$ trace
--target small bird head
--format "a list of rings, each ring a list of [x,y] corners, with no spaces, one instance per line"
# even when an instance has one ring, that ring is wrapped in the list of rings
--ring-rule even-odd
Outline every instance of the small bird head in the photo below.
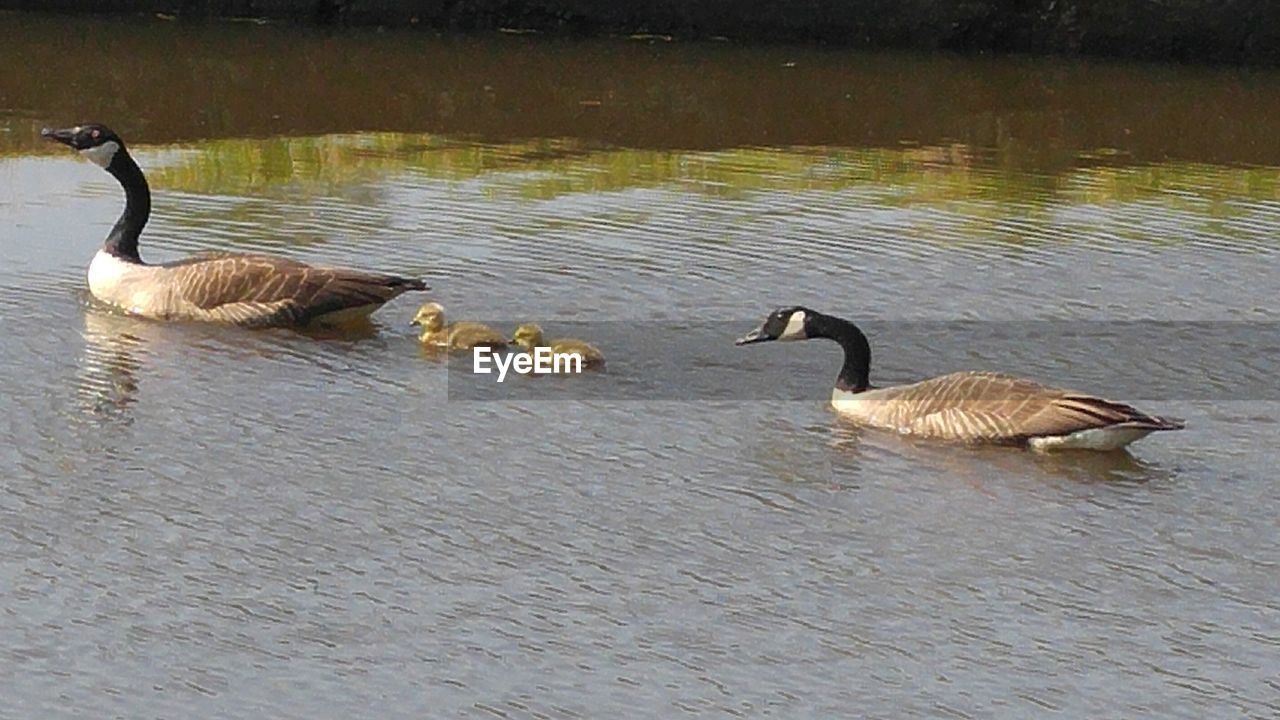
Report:
[[[411,322],[411,325],[421,326],[424,332],[437,332],[443,328],[445,324],[444,313],[443,307],[436,302],[427,303],[420,307]]]
[[[515,330],[512,337],[511,344],[530,350],[544,344],[544,336],[543,331],[540,326],[534,323],[528,323],[518,326]]]

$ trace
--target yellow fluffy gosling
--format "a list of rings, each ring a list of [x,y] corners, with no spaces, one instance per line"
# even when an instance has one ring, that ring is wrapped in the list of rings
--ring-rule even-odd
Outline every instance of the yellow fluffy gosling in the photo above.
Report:
[[[411,323],[422,328],[419,339],[425,345],[436,348],[452,350],[470,350],[476,347],[487,347],[497,349],[506,348],[507,340],[502,334],[490,327],[481,323],[466,321],[446,323],[443,308],[439,303],[427,303],[419,309]]]
[[[543,331],[539,325],[532,323],[528,323],[519,326],[514,333],[510,343],[530,352],[539,347],[549,347],[553,353],[575,353],[580,356],[583,369],[604,367],[605,359],[601,351],[592,345],[581,340],[569,338],[556,339],[549,342],[545,340]]]

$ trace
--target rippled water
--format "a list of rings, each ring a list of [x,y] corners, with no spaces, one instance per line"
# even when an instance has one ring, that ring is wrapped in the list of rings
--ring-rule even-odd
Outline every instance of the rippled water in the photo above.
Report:
[[[251,26],[60,20],[7,17],[13,39],[0,53],[32,71],[0,79],[0,468],[0,652],[1,716],[400,717],[994,717],[1271,717],[1280,712],[1275,396],[1280,147],[1272,123],[1280,75],[1190,68],[861,55],[782,48],[429,37],[411,33],[332,35]],[[142,254],[156,261],[199,250],[237,248],[426,276],[454,316],[580,329],[609,353],[608,372],[555,385],[550,397],[471,400],[456,392],[466,366],[422,355],[408,325],[416,299],[393,301],[364,333],[311,335],[155,324],[106,313],[85,300],[83,268],[119,212],[119,189],[98,168],[38,142],[37,127],[95,118],[116,126],[132,144],[156,195]],[[891,383],[946,369],[984,367],[1105,382],[1112,357],[1051,334],[1055,321],[1231,321],[1244,329],[1230,347],[1183,342],[1175,353],[1147,352],[1162,389],[1183,369],[1187,393],[1134,393],[1149,410],[1187,417],[1187,431],[1150,437],[1122,456],[1076,457],[938,447],[845,427],[823,405],[839,352],[823,343],[738,349],[730,341],[782,303],[803,303],[875,325],[876,377]],[[936,347],[894,332],[896,322],[1042,320],[1050,335],[1012,350],[942,332]],[[814,378],[815,395],[776,399],[764,391],[799,375]],[[677,388],[654,378],[684,357],[691,384]]]

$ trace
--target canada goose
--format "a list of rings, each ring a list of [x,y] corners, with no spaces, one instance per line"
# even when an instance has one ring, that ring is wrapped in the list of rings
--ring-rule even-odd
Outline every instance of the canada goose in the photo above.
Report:
[[[598,368],[604,366],[605,360],[601,351],[592,345],[581,340],[569,338],[564,338],[546,341],[541,327],[533,323],[526,323],[516,328],[511,343],[530,352],[539,347],[549,347],[552,353],[561,354],[577,354],[581,359],[581,368]]]
[[[1020,445],[1042,450],[1061,449],[1116,450],[1155,431],[1183,429],[1183,421],[1144,414],[1131,406],[1067,390],[1047,387],[1025,379],[989,372],[958,372],[907,385],[875,389],[868,384],[871,350],[864,334],[851,322],[798,306],[775,310],[759,328],[736,341],[738,345],[777,340],[831,339],[844,349],[844,363],[833,390],[832,405],[836,411],[863,424],[929,438],[977,443]]]
[[[162,320],[188,320],[221,322],[247,326],[265,326],[343,323],[364,318],[388,301],[405,292],[429,289],[421,280],[340,268],[312,266],[290,259],[266,255],[216,252],[197,255],[171,263],[147,264],[139,257],[138,240],[150,214],[150,193],[146,179],[119,136],[103,125],[91,124],[65,129],[42,129],[42,136],[67,145],[110,173],[124,187],[126,202],[124,210],[88,269],[88,283],[91,294],[99,300],[135,315]]]
[[[440,304],[432,302],[423,305],[417,312],[410,324],[423,327],[419,339],[424,345],[451,350],[470,350],[477,347],[487,347],[493,349],[501,349],[506,347],[507,343],[505,336],[487,325],[475,322],[466,321],[446,323],[443,308]]]

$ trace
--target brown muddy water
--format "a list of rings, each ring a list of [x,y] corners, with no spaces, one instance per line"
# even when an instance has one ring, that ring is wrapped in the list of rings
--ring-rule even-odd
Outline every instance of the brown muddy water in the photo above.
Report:
[[[250,717],[1275,717],[1280,711],[1276,296],[1280,296],[1280,73],[1203,68],[860,54],[798,48],[362,32],[337,34],[237,23],[210,25],[0,15],[0,469],[0,717]],[[607,373],[572,379],[515,378],[546,392],[473,398],[466,364],[423,356],[408,326],[417,298],[390,303],[364,332],[321,336],[156,324],[110,314],[86,302],[84,269],[120,210],[121,194],[109,175],[38,138],[39,126],[92,121],[110,124],[127,139],[152,182],[155,211],[141,246],[152,261],[209,249],[257,250],[425,276],[452,315],[586,334],[610,355]],[[802,303],[869,324],[882,383],[958,369],[989,368],[1107,388],[1189,422],[1187,431],[1151,437],[1121,456],[1049,456],[928,446],[841,425],[823,402],[840,360],[834,345],[732,347],[773,305]],[[1078,329],[1099,328],[1105,344],[1080,343]]]

